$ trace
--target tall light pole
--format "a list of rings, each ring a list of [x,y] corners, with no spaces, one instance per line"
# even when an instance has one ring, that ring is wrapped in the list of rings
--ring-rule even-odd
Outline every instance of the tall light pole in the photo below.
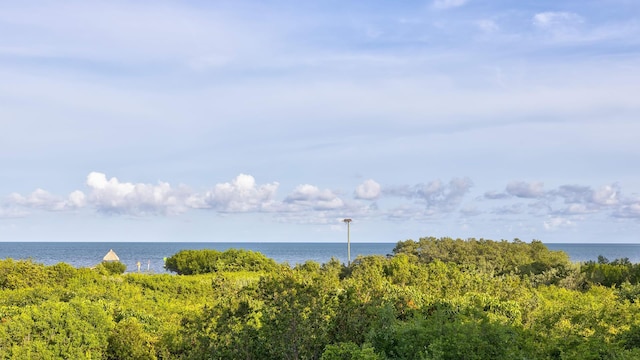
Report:
[[[350,258],[351,260],[350,251],[350,222],[352,222],[352,219],[348,218],[343,219],[343,220],[347,225],[347,233],[348,251],[348,266],[350,266]]]

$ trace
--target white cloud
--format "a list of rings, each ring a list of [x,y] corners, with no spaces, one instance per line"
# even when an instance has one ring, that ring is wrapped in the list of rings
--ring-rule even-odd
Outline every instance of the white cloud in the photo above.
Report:
[[[496,214],[507,215],[523,214],[525,210],[524,203],[515,204],[510,202],[509,197],[517,197],[523,199],[529,199],[533,202],[527,204],[531,215],[549,215],[549,219],[545,224],[545,229],[555,229],[561,226],[576,225],[570,220],[587,216],[610,216],[622,218],[640,218],[640,201],[636,198],[623,196],[620,187],[616,184],[602,186],[594,190],[590,186],[574,185],[562,185],[555,189],[545,191],[542,182],[535,182],[529,183],[521,182],[511,182],[506,189],[506,193],[488,192],[484,193],[484,199],[506,202],[508,203],[495,208],[491,211]]]
[[[382,193],[391,196],[398,196],[417,200],[424,203],[429,210],[435,212],[441,211],[450,212],[459,206],[462,199],[474,184],[469,178],[454,178],[447,185],[438,179],[425,184],[419,184],[412,186],[407,185],[385,188]]]
[[[532,21],[535,27],[549,33],[556,40],[564,41],[569,40],[582,40],[585,36],[579,32],[580,27],[585,21],[580,15],[569,12],[543,12],[534,15]]]
[[[221,213],[269,213],[276,222],[324,225],[332,224],[337,217],[349,217],[365,220],[382,219],[412,221],[427,221],[435,219],[457,218],[467,221],[484,221],[493,214],[499,215],[500,221],[522,221],[525,214],[533,221],[540,216],[547,216],[547,220],[536,225],[540,229],[553,230],[577,226],[576,220],[608,216],[633,219],[640,219],[640,200],[636,197],[624,197],[618,185],[607,185],[594,189],[588,186],[566,185],[545,192],[542,182],[510,182],[503,193],[485,192],[483,197],[473,197],[477,200],[488,199],[500,202],[500,207],[486,206],[487,202],[480,201],[462,206],[474,183],[468,178],[455,178],[447,182],[436,180],[420,184],[382,187],[372,179],[366,180],[356,187],[353,199],[345,201],[339,195],[342,191],[325,189],[309,184],[299,185],[281,200],[276,199],[279,183],[258,184],[252,175],[240,174],[229,182],[219,183],[205,191],[193,191],[185,185],[173,186],[165,182],[154,184],[126,182],[99,172],[91,172],[86,179],[87,190],[75,190],[67,196],[58,196],[39,188],[27,195],[11,193],[4,203],[0,203],[0,218],[26,217],[34,210],[56,212],[89,209],[105,214],[142,216],[157,215],[177,215],[196,208]]]
[[[253,176],[244,174],[240,174],[235,179],[230,182],[215,185],[213,189],[201,195],[197,194],[192,195],[187,202],[190,207],[197,208],[209,208],[227,212],[244,212],[265,210],[272,206],[275,195],[279,186],[277,182],[261,185],[257,185]]]
[[[56,196],[42,189],[37,189],[30,194],[26,196],[14,193],[9,196],[9,204],[20,206],[27,208],[38,209],[50,211],[60,211],[74,209],[84,206],[84,194],[79,191],[75,191],[69,195],[67,199]]]
[[[509,194],[507,194],[502,192],[490,191],[489,191],[484,193],[484,198],[487,199],[493,200],[500,199],[505,199],[510,197]]]
[[[284,203],[291,205],[295,208],[304,209],[326,210],[343,208],[344,204],[343,200],[331,191],[326,189],[321,191],[317,186],[306,184],[297,186],[293,192],[285,198]]]
[[[578,203],[587,203],[592,196],[592,189],[586,186],[572,185],[561,185],[558,189],[551,192],[551,194],[558,196],[564,199],[564,202],[569,204]]]
[[[614,212],[614,216],[620,218],[627,218],[640,219],[640,201],[639,201],[628,204],[622,206]]]
[[[556,230],[560,228],[573,227],[575,227],[576,224],[572,221],[566,218],[560,217],[550,217],[548,220],[544,221],[544,228],[547,230],[551,231]]]
[[[148,214],[177,214],[185,211],[184,201],[185,195],[180,189],[172,189],[169,183],[160,182],[156,185],[139,183],[120,182],[117,178],[113,177],[108,180],[105,174],[97,172],[92,172],[87,177],[86,183],[90,190],[86,200],[90,205],[96,208],[99,212],[113,214],[147,215]]]
[[[562,198],[566,204],[575,205],[582,205],[585,210],[591,211],[603,208],[614,206],[620,203],[620,190],[617,185],[605,185],[596,190],[586,186],[572,185],[563,185],[556,190],[548,192],[552,195]],[[572,209],[578,209],[576,206]]]
[[[381,187],[378,183],[371,179],[365,181],[361,184],[357,186],[355,191],[355,195],[357,199],[373,200],[379,197],[381,193]]]
[[[544,186],[542,182],[533,182],[529,183],[521,181],[515,181],[508,184],[506,188],[506,193],[510,195],[522,198],[539,198],[545,195]]]
[[[542,12],[534,15],[533,20],[534,25],[543,28],[548,28],[560,26],[576,25],[584,22],[584,19],[579,15],[575,13],[567,12]]]
[[[72,192],[69,196],[69,198],[68,202],[74,207],[79,208],[84,207],[86,204],[86,197],[84,193],[81,191],[77,190]]]
[[[608,206],[615,205],[619,202],[618,196],[619,190],[614,186],[610,185],[606,185],[597,190],[593,192],[593,202],[599,205],[603,205]]]
[[[4,206],[0,206],[0,219],[4,219],[19,218],[29,215],[30,214],[26,211],[18,208],[5,205]]]
[[[445,9],[463,6],[464,5],[466,4],[468,0],[436,0],[433,2],[433,6],[438,9]]]
[[[155,185],[149,184],[121,182],[116,178],[107,179],[105,174],[94,172],[87,177],[87,185],[91,190],[88,196],[88,203],[96,208],[99,212],[110,213],[119,213],[135,215],[159,214],[170,215],[182,213],[191,208],[196,209],[213,209],[223,212],[242,212],[261,211],[269,208],[272,204],[279,184],[275,183],[258,185],[252,175],[240,174],[230,182],[217,184],[211,189],[201,193],[195,192],[184,186],[173,188],[169,183],[161,182]],[[85,200],[80,196],[74,200],[80,202]]]

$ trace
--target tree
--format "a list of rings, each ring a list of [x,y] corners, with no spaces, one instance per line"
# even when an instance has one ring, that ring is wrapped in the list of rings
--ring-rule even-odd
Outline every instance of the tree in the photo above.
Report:
[[[269,258],[258,252],[246,250],[230,249],[223,252],[211,249],[204,249],[200,250],[183,250],[166,259],[165,264],[166,269],[181,275],[189,275],[231,271],[263,271],[267,272],[272,271],[278,268],[277,264],[274,260]]]

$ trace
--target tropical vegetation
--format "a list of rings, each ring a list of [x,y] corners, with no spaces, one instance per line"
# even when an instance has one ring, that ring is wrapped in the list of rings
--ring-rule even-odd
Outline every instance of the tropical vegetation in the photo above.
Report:
[[[640,266],[625,259],[572,263],[564,252],[550,251],[540,241],[428,238],[398,242],[391,255],[360,257],[347,266],[334,259],[323,264],[310,261],[292,266],[277,263],[259,253],[234,249],[223,252],[213,250],[181,251],[166,260],[166,268],[174,274],[121,273],[118,265],[102,265],[93,269],[73,267],[64,263],[47,266],[28,260],[0,259],[0,359],[467,359],[640,359]]]

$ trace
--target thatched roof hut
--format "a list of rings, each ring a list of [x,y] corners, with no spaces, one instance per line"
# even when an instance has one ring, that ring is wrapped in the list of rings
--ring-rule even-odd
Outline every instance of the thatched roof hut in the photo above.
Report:
[[[119,261],[119,257],[116,254],[111,248],[110,251],[104,256],[103,261]]]

